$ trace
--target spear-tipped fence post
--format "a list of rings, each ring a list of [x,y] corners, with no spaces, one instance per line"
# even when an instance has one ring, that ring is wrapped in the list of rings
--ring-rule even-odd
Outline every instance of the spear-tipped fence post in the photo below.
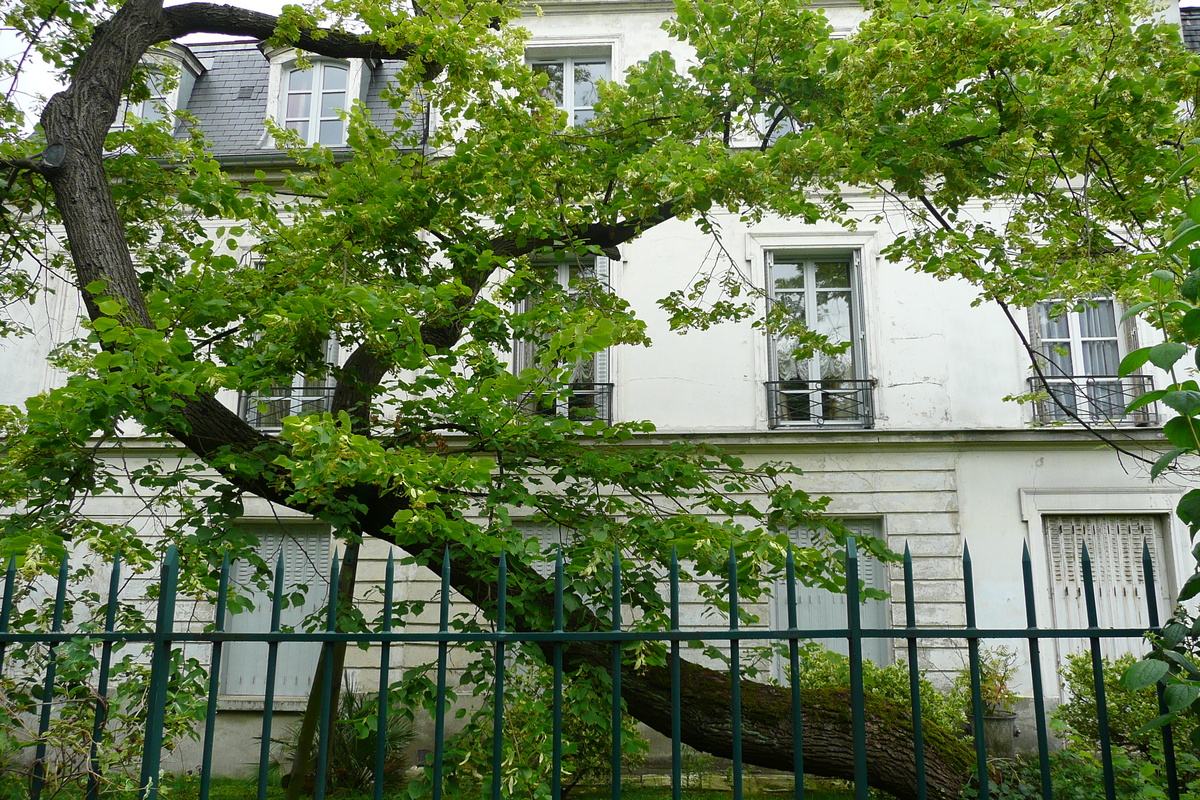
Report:
[[[168,688],[171,666],[171,657],[178,574],[178,549],[173,544],[168,547],[161,574],[156,622],[153,638],[150,681],[140,784],[140,800],[156,800],[159,789],[159,777]]]

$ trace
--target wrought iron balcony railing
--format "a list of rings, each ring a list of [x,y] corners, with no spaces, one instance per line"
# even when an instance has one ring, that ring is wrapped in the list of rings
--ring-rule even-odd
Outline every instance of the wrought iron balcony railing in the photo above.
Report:
[[[873,402],[872,393],[875,380],[824,380],[820,381],[778,381],[766,382],[769,426],[773,428],[822,424],[867,427],[873,426]]]
[[[1157,403],[1126,413],[1127,406],[1140,396],[1153,388],[1150,376],[1132,375],[1127,377],[1107,376],[1064,376],[1048,377],[1044,380],[1036,376],[1029,379],[1030,391],[1045,394],[1034,401],[1034,421],[1042,423],[1073,422],[1077,419],[1086,422],[1114,422],[1129,425],[1150,426],[1158,423]]]
[[[317,387],[296,386],[292,387],[271,387],[267,392],[258,394],[242,394],[239,403],[239,416],[253,427],[260,430],[280,430],[285,417],[321,413],[330,409],[334,391],[334,387]]]
[[[613,383],[571,383],[566,396],[543,395],[530,397],[528,401],[532,413],[539,416],[565,416],[574,420],[598,420],[608,423],[612,423],[612,409]]]

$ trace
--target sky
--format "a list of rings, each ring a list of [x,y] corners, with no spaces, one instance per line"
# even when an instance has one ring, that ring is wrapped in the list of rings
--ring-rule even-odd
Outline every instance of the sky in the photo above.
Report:
[[[54,78],[49,67],[39,60],[27,62],[16,79],[6,78],[0,82],[0,91],[15,98],[29,118],[26,123],[31,126],[39,113],[43,100],[63,88]],[[0,60],[19,59],[25,50],[25,45],[11,30],[0,28]],[[279,13],[285,3],[297,0],[214,0],[218,2],[229,2],[238,6],[268,13]],[[179,40],[185,43],[199,41],[211,41],[229,38],[213,34],[199,34]],[[177,2],[166,2],[167,6],[180,4]],[[37,58],[31,52],[30,58]]]
[[[27,114],[31,115],[30,126],[40,111],[41,98],[48,97],[62,87],[56,82],[47,67],[39,61],[26,66],[16,79],[6,79],[7,85],[0,83],[0,90],[9,95],[14,95]],[[25,47],[11,31],[0,29],[0,59],[19,58]],[[278,13],[286,2],[295,2],[295,0],[228,0],[239,6],[269,13]],[[209,34],[200,34],[180,40],[186,43],[190,41],[211,41],[225,37]],[[1200,0],[1181,0],[1180,7],[1200,7]],[[179,3],[169,1],[166,5],[174,5]],[[223,3],[227,0],[216,0]]]

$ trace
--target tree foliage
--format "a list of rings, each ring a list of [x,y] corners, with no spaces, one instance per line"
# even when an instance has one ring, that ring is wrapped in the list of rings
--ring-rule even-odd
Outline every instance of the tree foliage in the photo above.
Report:
[[[53,561],[69,541],[105,555],[121,549],[148,560],[146,531],[87,519],[86,499],[106,493],[145,496],[163,537],[179,543],[191,593],[211,593],[213,559],[251,552],[253,538],[237,525],[248,495],[314,515],[350,543],[378,536],[435,569],[449,545],[456,589],[487,612],[496,557],[503,548],[514,563],[510,602],[519,627],[546,624],[552,590],[531,565],[545,557],[514,517],[567,530],[571,626],[594,627],[605,612],[610,554],[619,548],[640,625],[663,622],[658,568],[673,546],[718,605],[729,548],[740,555],[739,589],[752,601],[778,574],[790,528],[815,528],[817,545],[798,553],[806,581],[834,586],[842,531],[826,522],[791,465],[750,463],[702,444],[653,444],[650,424],[529,415],[531,404],[566,399],[573,365],[609,347],[646,346],[648,333],[623,300],[600,286],[557,287],[555,264],[591,259],[671,218],[691,219],[715,237],[724,210],[753,223],[768,214],[854,225],[853,191],[875,191],[906,223],[887,255],[940,278],[965,278],[979,286],[981,300],[1023,304],[1048,296],[1077,299],[1102,290],[1131,298],[1156,264],[1138,254],[1163,239],[1162,212],[1179,198],[1157,190],[1181,163],[1200,72],[1177,35],[1137,2],[942,3],[902,0],[876,4],[854,36],[838,39],[821,11],[791,0],[681,1],[667,31],[696,54],[686,62],[657,52],[602,89],[592,124],[571,130],[524,62],[525,34],[512,4],[447,0],[422,5],[339,2],[274,17],[196,2],[164,9],[160,0],[52,4],[7,0],[6,21],[68,79],[28,136],[10,96],[0,107],[0,154],[11,170],[4,194],[5,255],[0,290],[7,303],[29,303],[43,286],[80,294],[87,313],[80,332],[52,354],[63,384],[0,414],[0,502],[15,509],[1,521],[3,553]],[[389,94],[399,123],[383,131],[359,105],[347,113],[353,161],[290,141],[294,169],[243,178],[222,170],[201,130],[177,140],[162,122],[111,130],[123,97],[147,94],[139,59],[153,46],[190,32],[245,33],[333,57],[370,56],[404,61]],[[332,412],[287,419],[279,436],[256,431],[216,400],[218,391],[251,392],[326,372],[323,343],[333,338],[348,358],[334,369]],[[721,260],[662,300],[677,328],[702,327],[760,312],[762,296]],[[131,473],[106,455],[129,433],[180,443],[193,460],[150,459]],[[787,764],[790,741],[764,710],[762,764]],[[537,365],[513,375],[504,357],[515,339],[539,342]],[[652,693],[662,653],[644,652],[629,691]],[[697,719],[684,735],[702,749],[725,751],[729,743]],[[840,346],[810,331],[790,331],[808,348]],[[936,792],[952,784],[959,761],[948,755]],[[768,311],[758,324],[775,331],[790,321]],[[696,686],[720,683],[718,673],[697,673]],[[12,314],[6,332],[19,333],[21,314]],[[69,249],[42,246],[63,237]]]

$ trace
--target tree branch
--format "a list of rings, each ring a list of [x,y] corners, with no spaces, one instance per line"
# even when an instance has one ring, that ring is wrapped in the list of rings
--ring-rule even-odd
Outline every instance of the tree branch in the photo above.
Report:
[[[159,41],[165,41],[194,33],[207,33],[242,36],[265,40],[274,37],[279,18],[273,15],[226,5],[200,2],[193,2],[167,8],[163,11],[164,27]],[[325,29],[303,30],[293,44],[301,49],[329,57],[342,58],[409,59],[416,53],[414,45],[402,45],[397,48],[389,48],[362,36],[347,32]]]

